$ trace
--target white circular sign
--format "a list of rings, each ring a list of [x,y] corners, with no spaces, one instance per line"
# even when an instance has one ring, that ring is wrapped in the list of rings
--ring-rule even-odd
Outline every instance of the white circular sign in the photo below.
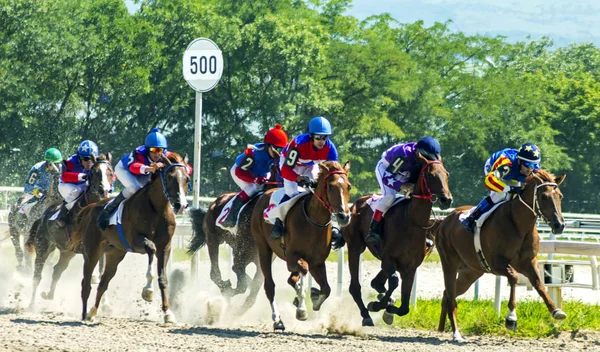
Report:
[[[222,75],[223,69],[223,58],[222,53],[214,42],[206,38],[197,38],[190,43],[183,55],[183,75],[188,84],[195,90],[199,92],[206,92],[212,90],[218,83]]]

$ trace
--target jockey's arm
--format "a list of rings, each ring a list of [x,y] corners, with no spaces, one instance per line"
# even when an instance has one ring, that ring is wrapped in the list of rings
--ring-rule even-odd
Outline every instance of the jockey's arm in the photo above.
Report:
[[[485,187],[490,190],[496,192],[503,192],[506,190],[507,186],[503,179],[510,171],[512,163],[508,158],[504,158],[498,162],[494,163],[494,167],[486,176],[484,180]]]

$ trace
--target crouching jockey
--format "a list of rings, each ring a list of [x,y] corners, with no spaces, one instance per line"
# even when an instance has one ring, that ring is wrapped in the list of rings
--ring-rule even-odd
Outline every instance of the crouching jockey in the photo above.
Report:
[[[163,157],[167,154],[167,139],[157,128],[153,128],[150,133],[146,136],[144,145],[138,147],[133,151],[123,156],[115,168],[115,174],[117,178],[122,184],[124,188],[119,195],[106,205],[98,217],[98,227],[103,230],[108,227],[111,215],[118,207],[122,201],[129,198],[149,182],[152,174],[165,166],[161,161]]]
[[[59,150],[55,148],[49,148],[44,155],[44,161],[41,161],[33,166],[28,173],[24,187],[24,194],[20,203],[22,205],[20,212],[28,216],[29,210],[39,203],[40,200],[48,191],[52,182],[52,175],[60,171],[62,166],[61,164],[62,156]]]
[[[236,225],[238,214],[243,205],[247,203],[254,195],[258,193],[259,187],[263,185],[269,176],[270,168],[273,163],[279,160],[282,149],[287,145],[288,137],[280,124],[276,124],[275,128],[270,129],[264,137],[263,143],[258,143],[247,147],[245,151],[238,156],[230,172],[234,182],[243,190],[236,195],[227,217],[220,223],[224,227],[231,228]]]
[[[93,141],[85,140],[79,146],[76,153],[68,158],[64,163],[64,170],[62,174],[58,188],[60,194],[64,200],[58,216],[55,223],[60,227],[64,227],[68,218],[69,213],[78,199],[87,187],[87,180],[89,175],[89,171],[94,164],[93,157],[96,158],[99,156],[99,150],[97,146]]]
[[[383,197],[377,201],[375,210],[371,222],[369,231],[365,241],[369,244],[375,245],[378,249],[383,235],[382,221],[384,214],[394,202],[397,192],[402,191],[406,191],[407,196],[412,192],[419,176],[422,166],[418,161],[419,155],[429,160],[441,160],[441,148],[439,143],[435,138],[427,136],[422,138],[418,141],[394,145],[385,151],[382,156],[376,167],[375,172]]]
[[[495,153],[487,160],[484,167],[484,171],[486,175],[484,181],[485,186],[491,191],[489,196],[483,199],[471,213],[460,223],[469,231],[474,233],[476,222],[482,214],[490,210],[496,203],[509,199],[511,193],[517,193],[521,190],[522,184],[528,176],[540,169],[541,156],[541,152],[537,146],[532,143],[526,143],[518,150],[506,148]]]
[[[298,185],[305,186],[309,185],[315,180],[318,175],[319,170],[318,163],[325,161],[338,161],[338,154],[336,148],[329,138],[332,133],[331,123],[326,119],[322,117],[316,117],[311,119],[308,125],[308,133],[300,135],[293,139],[283,150],[280,160],[280,166],[284,183],[285,193],[279,204],[283,203],[298,194]],[[284,225],[281,219],[277,218],[271,233],[271,239],[276,240],[280,239],[285,232]],[[334,233],[332,237],[338,237],[339,233]]]

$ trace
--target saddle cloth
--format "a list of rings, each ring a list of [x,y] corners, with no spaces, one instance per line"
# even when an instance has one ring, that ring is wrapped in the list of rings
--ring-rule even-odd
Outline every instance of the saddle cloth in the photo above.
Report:
[[[310,193],[300,187],[297,189],[301,192],[296,195],[290,199],[281,204],[279,204],[281,200],[285,194],[285,189],[281,188],[274,192],[271,196],[269,206],[264,210],[263,215],[265,221],[271,224],[274,224],[276,219],[278,218],[284,221],[287,213],[291,208],[295,204],[302,198]]]
[[[117,223],[121,223],[122,216],[125,203],[129,200],[126,199],[120,203],[118,208],[111,216],[109,221],[109,225],[117,225]],[[106,204],[108,204],[114,201],[112,199],[111,201]]]
[[[222,223],[229,213],[233,203],[236,197],[232,197],[225,205],[217,218],[216,222],[216,226],[231,233],[231,234],[236,235],[238,230],[240,215],[247,205],[255,198],[263,194],[265,192],[258,192],[245,203],[240,209],[237,215],[237,218],[235,226],[231,228],[222,227]]]
[[[384,197],[380,194],[373,194],[371,198],[369,198],[366,202],[371,208],[372,209],[374,213],[375,212],[377,208],[377,203]],[[390,206],[390,207],[383,212],[383,215],[396,204],[406,199],[404,195],[402,194],[396,193],[395,198],[395,199]]]

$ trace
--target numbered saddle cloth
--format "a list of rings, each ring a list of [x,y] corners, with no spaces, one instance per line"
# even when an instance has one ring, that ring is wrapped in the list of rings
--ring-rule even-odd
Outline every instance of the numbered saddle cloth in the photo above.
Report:
[[[258,197],[265,192],[258,192],[245,203],[240,209],[237,215],[236,219],[236,223],[234,227],[228,228],[222,226],[222,223],[225,219],[229,213],[234,201],[236,197],[235,196],[230,199],[223,208],[216,220],[216,226],[231,233],[231,234],[235,235],[237,234],[240,218],[241,213],[243,212],[246,207],[254,198]]]
[[[384,197],[380,194],[373,194],[366,202],[371,208],[374,213],[377,208],[377,203]],[[396,193],[398,194],[395,195],[395,199],[392,203],[389,208],[384,211],[383,210],[383,215],[385,215],[387,211],[393,207],[395,205],[406,199],[404,195]]]
[[[274,224],[276,219],[278,218],[284,221],[287,213],[291,208],[295,204],[302,198],[310,193],[303,189],[304,188],[299,187],[299,193],[290,199],[286,201],[281,204],[279,204],[281,200],[285,194],[285,189],[281,188],[276,191],[272,194],[270,199],[269,206],[264,210],[263,215],[265,221],[271,224]]]

